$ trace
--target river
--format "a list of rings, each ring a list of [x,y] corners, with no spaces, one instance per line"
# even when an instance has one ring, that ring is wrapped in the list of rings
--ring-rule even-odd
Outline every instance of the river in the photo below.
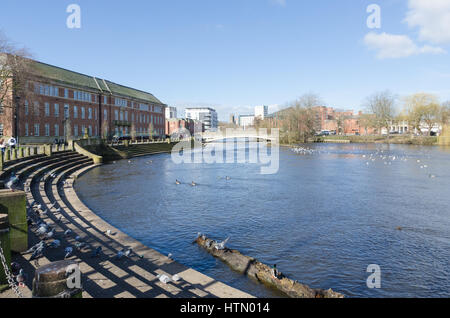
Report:
[[[261,175],[259,164],[175,164],[168,153],[107,164],[90,171],[77,181],[76,190],[82,200],[97,214],[111,224],[148,246],[166,255],[172,253],[175,260],[227,284],[259,297],[281,297],[283,296],[233,271],[192,243],[199,231],[219,240],[231,237],[228,246],[268,264],[275,264],[285,275],[315,288],[332,289],[351,297],[450,297],[450,277],[448,273],[450,262],[450,151],[443,148],[399,145],[351,144],[316,144],[302,146],[311,150],[296,153],[289,148],[281,148],[278,173],[271,175]],[[381,289],[367,288],[367,268],[372,263],[381,267]],[[183,182],[180,186],[174,183],[177,179]],[[193,180],[198,184],[195,188],[190,185]]]

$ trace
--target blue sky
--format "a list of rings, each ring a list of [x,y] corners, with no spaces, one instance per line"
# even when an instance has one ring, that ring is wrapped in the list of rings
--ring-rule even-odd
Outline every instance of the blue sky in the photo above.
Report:
[[[28,48],[35,59],[151,92],[165,103],[177,106],[180,112],[185,106],[208,105],[217,108],[221,120],[228,120],[230,113],[251,113],[254,105],[271,105],[271,112],[309,91],[319,94],[327,105],[338,108],[362,110],[365,97],[377,91],[388,89],[401,96],[421,91],[436,93],[443,100],[450,99],[450,28],[445,28],[450,10],[447,0],[388,0],[384,1],[342,0],[157,0],[108,1],[104,0],[45,0],[35,1],[3,0],[0,13],[0,28],[10,39]],[[68,29],[66,7],[73,2],[81,7],[81,29]],[[381,29],[368,29],[366,22],[368,15],[365,8],[374,3],[381,7]],[[431,1],[435,4],[434,8],[426,7]]]

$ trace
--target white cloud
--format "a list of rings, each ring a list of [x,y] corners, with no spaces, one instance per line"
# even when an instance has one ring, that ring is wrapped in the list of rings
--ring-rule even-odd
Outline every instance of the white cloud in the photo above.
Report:
[[[364,37],[364,42],[369,49],[377,51],[377,58],[381,59],[396,58],[402,58],[422,54],[443,54],[447,52],[441,48],[425,45],[421,47],[417,46],[407,35],[396,35],[385,33],[378,34],[374,32],[370,32]]]
[[[428,41],[437,44],[443,44],[450,43],[450,0],[409,0],[408,6],[409,10],[404,21],[412,28],[419,27],[419,40],[424,41]]]

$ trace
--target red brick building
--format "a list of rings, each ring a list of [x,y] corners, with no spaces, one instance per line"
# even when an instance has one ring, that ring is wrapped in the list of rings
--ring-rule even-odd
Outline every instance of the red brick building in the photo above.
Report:
[[[82,74],[39,62],[31,60],[30,72],[25,90],[21,96],[14,96],[13,92],[9,92],[0,109],[0,139],[6,140],[11,136],[18,137],[20,143],[45,143],[52,142],[56,139],[82,139],[86,133],[89,137],[110,138],[115,135],[120,136],[147,137],[152,136],[157,138],[165,136],[165,105],[150,93],[128,87],[106,80]]]
[[[167,119],[166,121],[165,134],[171,136],[175,134],[183,135],[181,137],[186,137],[188,131],[190,136],[194,136],[194,134],[199,132],[203,132],[203,125],[200,121],[189,119],[182,119],[175,118],[171,119]]]

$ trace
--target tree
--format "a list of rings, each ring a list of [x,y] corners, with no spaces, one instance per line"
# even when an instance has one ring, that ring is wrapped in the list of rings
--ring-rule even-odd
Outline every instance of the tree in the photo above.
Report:
[[[422,133],[421,127],[423,122],[426,125],[428,129],[428,134],[431,135],[431,131],[433,127],[439,120],[442,115],[440,106],[437,98],[435,95],[424,93],[419,93],[406,97],[405,102],[405,112],[409,122],[416,130]]]
[[[389,91],[385,91],[381,92],[378,92],[370,96],[366,100],[366,107],[368,112],[373,115],[372,117],[372,126],[376,127],[379,133],[382,134],[382,129],[384,128],[389,129],[391,123],[395,115],[395,107],[396,97]],[[388,134],[389,137],[389,130]]]
[[[450,101],[447,101],[441,104],[440,111],[439,120],[442,125],[445,126],[450,124]]]

